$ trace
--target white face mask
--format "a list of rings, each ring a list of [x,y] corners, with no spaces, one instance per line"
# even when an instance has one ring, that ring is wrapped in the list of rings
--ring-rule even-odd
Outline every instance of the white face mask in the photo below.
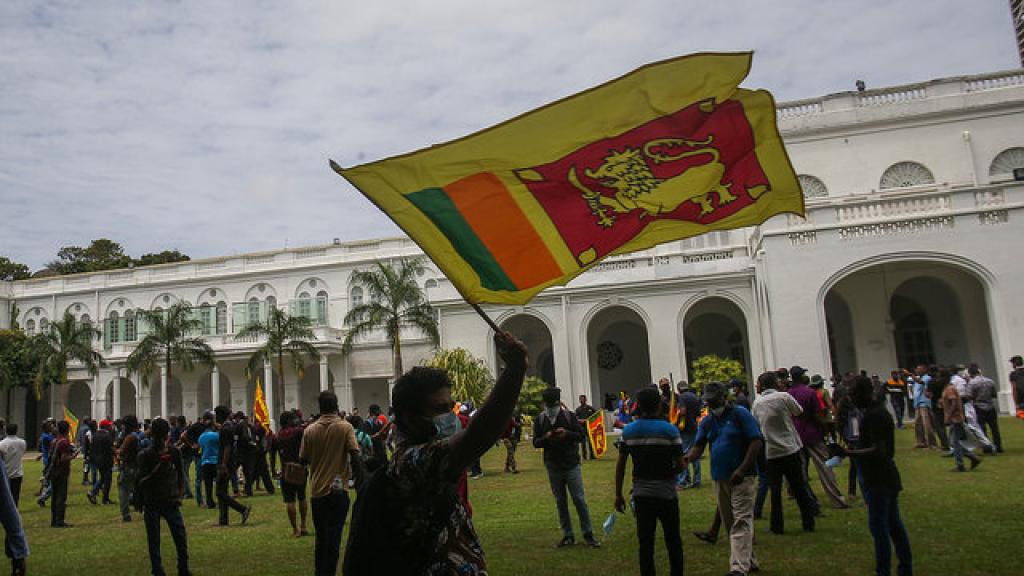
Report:
[[[720,417],[724,412],[725,408],[724,406],[719,406],[721,407],[711,409],[712,414],[716,417]]]
[[[558,415],[560,410],[560,406],[554,406],[550,407],[544,407],[544,411],[548,418],[553,421]]]
[[[435,416],[433,420],[437,433],[437,437],[443,439],[451,436],[458,432],[461,427],[461,423],[457,416],[454,412],[449,411],[443,414]]]

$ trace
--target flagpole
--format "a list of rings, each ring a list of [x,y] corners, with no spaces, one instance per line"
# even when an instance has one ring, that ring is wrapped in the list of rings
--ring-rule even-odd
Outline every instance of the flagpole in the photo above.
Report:
[[[481,308],[478,304],[470,302],[469,304],[488,325],[492,329],[497,333],[502,332],[501,328],[499,328],[496,324]]]

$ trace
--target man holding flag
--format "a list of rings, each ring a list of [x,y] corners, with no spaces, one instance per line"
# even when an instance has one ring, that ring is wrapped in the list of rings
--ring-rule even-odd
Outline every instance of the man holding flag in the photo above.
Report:
[[[52,491],[51,514],[51,527],[58,528],[71,527],[65,521],[65,514],[68,491],[68,483],[70,475],[70,464],[75,456],[72,442],[70,438],[71,426],[67,419],[57,423],[58,436],[51,447],[50,464],[48,471],[48,478]],[[65,417],[70,413],[65,408]]]

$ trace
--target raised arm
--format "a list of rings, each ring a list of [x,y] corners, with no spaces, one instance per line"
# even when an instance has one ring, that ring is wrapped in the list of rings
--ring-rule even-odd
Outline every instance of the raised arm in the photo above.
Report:
[[[491,448],[506,428],[517,403],[527,367],[527,351],[524,345],[506,332],[497,332],[494,339],[498,353],[506,366],[487,399],[480,407],[466,429],[452,436],[450,440],[452,455],[451,463],[453,471],[461,471]]]

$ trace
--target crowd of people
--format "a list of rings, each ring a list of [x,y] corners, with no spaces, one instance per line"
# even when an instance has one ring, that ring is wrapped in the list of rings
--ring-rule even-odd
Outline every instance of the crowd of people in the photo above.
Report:
[[[161,523],[166,523],[176,549],[178,575],[190,574],[187,531],[180,508],[186,500],[217,512],[218,524],[227,527],[234,511],[245,525],[253,510],[242,502],[257,491],[282,495],[293,538],[308,536],[311,509],[315,574],[335,574],[341,558],[342,535],[350,510],[349,489],[357,492],[343,564],[345,574],[364,574],[386,556],[395,574],[486,574],[486,562],[472,523],[468,479],[481,476],[480,457],[499,442],[506,448],[505,472],[517,474],[516,447],[522,438],[523,418],[515,408],[526,367],[525,347],[509,335],[500,332],[495,339],[505,367],[487,401],[477,407],[453,402],[449,377],[441,370],[417,366],[396,381],[390,410],[372,404],[366,416],[340,411],[333,392],[320,393],[317,414],[307,417],[296,409],[280,414],[278,432],[252,417],[220,405],[190,424],[185,418],[83,420],[73,440],[68,421],[45,421],[39,441],[43,472],[35,502],[50,507],[52,528],[70,528],[66,515],[72,460],[81,456],[86,497],[92,505],[115,505],[111,495],[116,480],[117,511],[124,523],[141,511],[148,543],[152,574],[165,574],[160,549]],[[899,512],[900,475],[894,459],[894,433],[912,413],[919,448],[942,450],[960,473],[981,463],[975,452],[1002,453],[995,384],[975,365],[951,368],[921,365],[912,370],[894,370],[886,381],[863,373],[835,377],[828,383],[799,366],[761,374],[755,381],[756,397],[742,381],[704,383],[701,389],[663,379],[630,395],[623,391],[614,405],[614,425],[622,430],[614,478],[616,511],[635,514],[640,574],[653,574],[656,525],[661,524],[672,576],[685,572],[677,495],[702,487],[702,455],[710,450],[709,472],[717,505],[709,530],[693,532],[702,541],[714,544],[724,529],[729,543],[729,575],[744,575],[761,570],[754,547],[754,521],[770,506],[769,531],[784,534],[783,491],[797,502],[803,532],[814,532],[825,502],[839,510],[856,503],[859,489],[868,510],[868,527],[875,544],[876,574],[889,575],[894,549],[900,576],[913,573],[910,539]],[[561,530],[560,548],[577,543],[568,501],[573,502],[584,544],[600,549],[584,491],[581,461],[596,456],[585,423],[597,410],[581,395],[574,410],[565,405],[557,387],[542,392],[543,409],[532,421],[532,445],[541,450]],[[21,463],[27,446],[12,423],[0,443],[2,520],[8,536],[5,548],[17,574],[25,574],[28,548],[17,513],[24,475]],[[1014,398],[1024,398],[1024,361],[1012,358]],[[845,495],[833,471],[845,459],[850,462]],[[813,463],[824,500],[814,491],[808,471]],[[625,477],[630,460],[632,482],[627,498]]]

